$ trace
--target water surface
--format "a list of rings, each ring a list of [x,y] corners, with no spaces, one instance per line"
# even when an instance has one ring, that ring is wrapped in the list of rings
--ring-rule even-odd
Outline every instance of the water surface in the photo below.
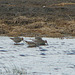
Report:
[[[27,71],[27,75],[75,75],[75,41],[74,37],[73,39],[69,39],[63,38],[65,39],[53,38],[43,38],[43,39],[48,41],[48,45],[47,46],[43,46],[30,48],[26,47],[29,46],[24,42],[22,41],[21,44],[23,45],[14,45],[14,42],[8,37],[1,36],[0,39],[0,72],[5,72],[7,68],[10,70],[14,68],[15,67],[19,69],[23,68],[24,69]],[[24,37],[24,40],[32,39],[30,37]],[[24,43],[24,46],[23,44]]]

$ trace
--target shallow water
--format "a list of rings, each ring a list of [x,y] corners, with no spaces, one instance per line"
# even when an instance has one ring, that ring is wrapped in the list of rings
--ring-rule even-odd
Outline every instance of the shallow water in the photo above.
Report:
[[[14,43],[9,37],[5,37],[1,36],[0,39],[0,72],[6,72],[4,71],[8,68],[10,70],[16,67],[16,68],[21,69],[21,68],[25,70],[26,70],[27,74],[28,75],[75,75],[75,41],[74,37],[73,39],[69,39],[63,38],[65,39],[53,38],[43,38],[43,39],[48,41],[48,45],[47,46],[43,46],[30,48],[26,47],[29,46],[24,42],[22,40],[21,45],[14,45]],[[28,37],[24,37],[24,40],[32,39]]]

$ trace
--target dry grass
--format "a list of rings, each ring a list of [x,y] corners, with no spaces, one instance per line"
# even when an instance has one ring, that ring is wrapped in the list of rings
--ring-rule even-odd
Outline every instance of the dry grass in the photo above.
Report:
[[[0,34],[5,34],[9,33],[10,29],[10,27],[9,26],[4,24],[0,24]]]
[[[60,6],[71,5],[75,5],[75,3],[70,3],[72,2],[66,3],[62,3],[64,2],[57,4],[53,4],[49,6]]]
[[[12,24],[8,24],[4,22],[6,21],[0,21],[0,34],[5,34],[9,36],[34,36],[38,34],[38,35],[45,36],[58,37],[67,36],[65,35],[70,35],[75,36],[75,20],[69,20],[71,21],[65,20],[60,18],[55,20],[56,21],[47,21],[46,18],[40,17],[42,18],[38,17],[31,17],[31,18],[24,16],[18,16],[20,17],[12,18],[14,19],[10,21],[13,21],[15,18],[17,22],[19,22],[19,25],[18,23],[17,23],[11,22],[15,24],[14,25]],[[28,24],[24,24],[26,23],[22,24],[23,21],[26,21],[24,22],[28,21]],[[20,19],[21,20],[20,23],[17,19]]]
[[[9,1],[11,0],[5,1],[7,0],[1,0],[0,3],[1,1],[0,10],[1,8],[0,15],[0,34],[5,34],[9,36],[34,36],[38,34],[44,36],[51,36],[56,37],[54,36],[59,37],[60,36],[70,35],[74,36],[75,34],[75,19],[74,21],[75,17],[75,12],[74,8],[75,4],[73,0],[72,1],[70,0],[64,1],[66,0],[61,1],[63,0],[58,1],[54,0],[56,1],[50,0],[42,0],[38,1],[34,0],[24,0],[26,1],[22,0],[14,1],[15,0]]]
[[[32,29],[36,29],[41,28],[45,26],[45,22],[41,21],[42,22],[36,22],[26,25],[25,28]]]

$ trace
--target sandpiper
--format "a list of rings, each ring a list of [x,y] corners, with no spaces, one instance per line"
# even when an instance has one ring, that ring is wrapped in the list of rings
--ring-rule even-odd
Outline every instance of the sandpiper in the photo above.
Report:
[[[24,39],[20,37],[12,37],[14,38],[9,38],[12,39],[16,44],[22,41]]]
[[[32,41],[25,41],[28,45],[28,47],[36,47],[37,45],[38,44]]]
[[[35,39],[33,39],[30,41],[25,41],[29,46],[30,47],[36,47],[42,45],[46,45],[47,41],[46,40],[42,40],[42,38],[40,37],[35,37]]]
[[[36,42],[40,45],[46,45],[47,43],[47,41],[42,39],[41,37],[35,37],[34,43],[35,42]]]

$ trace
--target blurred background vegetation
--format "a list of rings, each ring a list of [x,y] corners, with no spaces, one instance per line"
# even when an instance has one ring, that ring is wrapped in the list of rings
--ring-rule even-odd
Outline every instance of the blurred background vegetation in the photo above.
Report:
[[[75,36],[75,29],[74,31],[75,27],[75,0],[0,0],[0,35],[17,36],[34,36],[38,34],[39,35],[44,36],[57,37],[61,37],[70,35],[71,36]]]

